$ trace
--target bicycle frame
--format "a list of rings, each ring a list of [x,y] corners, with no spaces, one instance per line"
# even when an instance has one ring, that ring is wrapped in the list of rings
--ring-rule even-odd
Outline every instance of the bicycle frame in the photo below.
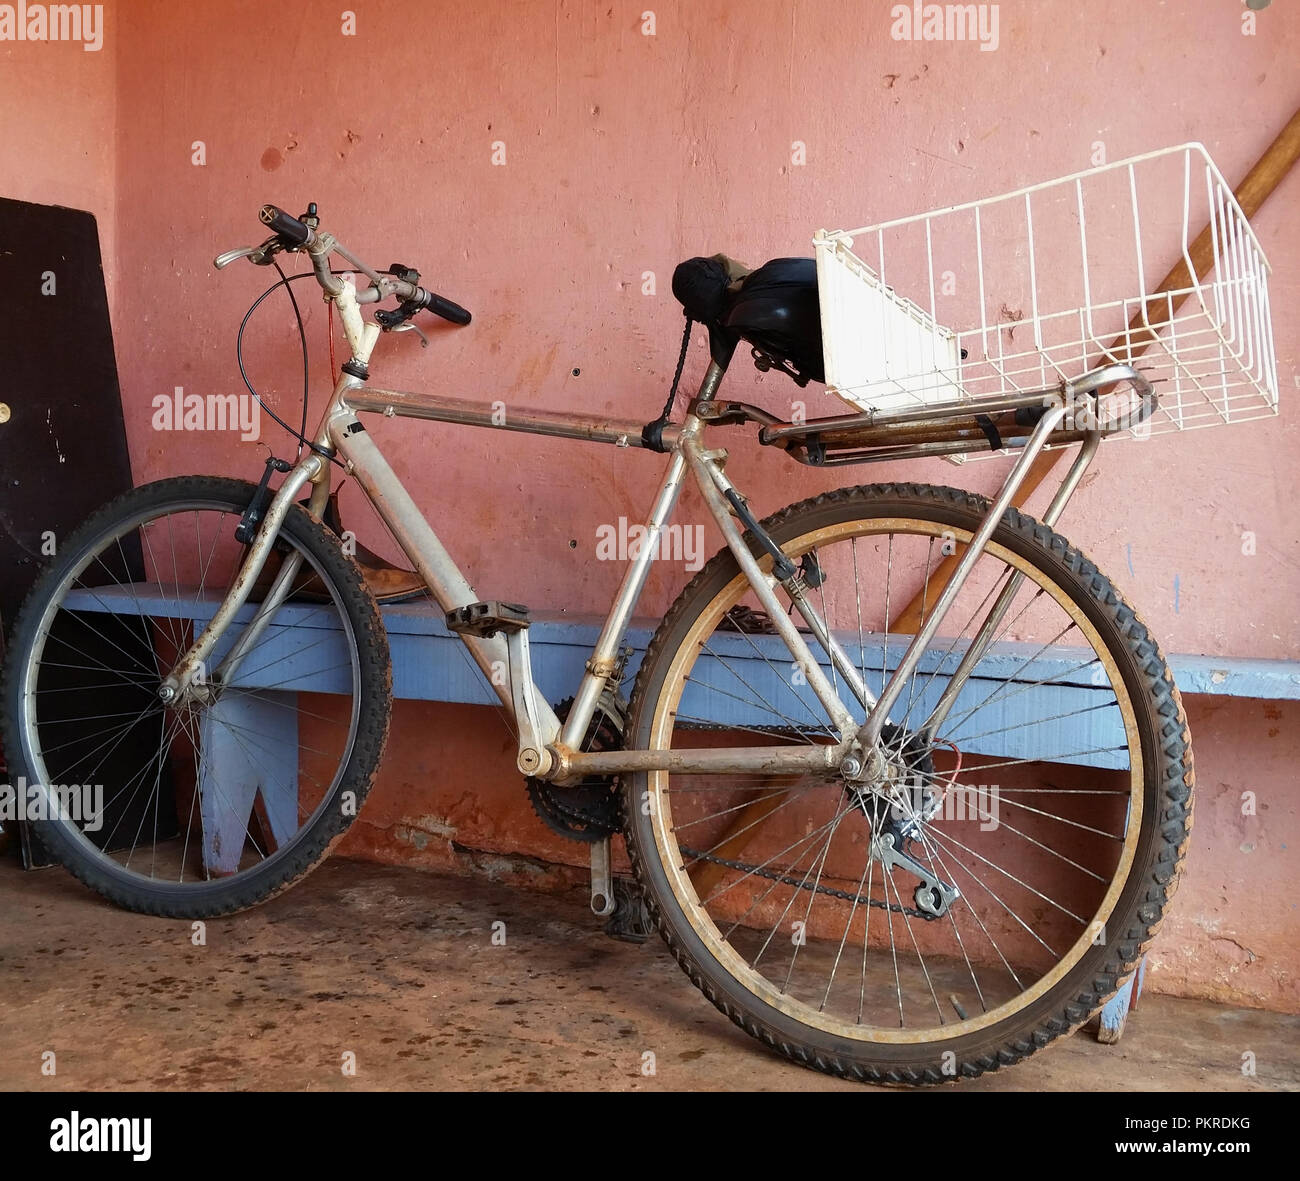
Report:
[[[714,400],[726,367],[712,361],[684,423],[663,431],[669,463],[646,524],[647,542],[628,566],[563,725],[536,688],[529,663],[526,630],[512,637],[460,635],[518,729],[518,768],[525,774],[562,782],[584,775],[667,770],[682,773],[837,773],[851,753],[868,774],[881,756],[876,743],[889,713],[1032,463],[1067,412],[1069,398],[1044,412],[949,581],[877,700],[795,579],[780,585],[746,544],[732,510],[737,491],[724,474],[726,451],[704,448],[705,420],[695,412]],[[660,532],[670,521],[688,469],[749,585],[837,730],[838,742],[805,746],[778,745],[720,749],[580,751],[598,701],[617,665],[619,649],[657,552]],[[314,442],[320,451],[336,456],[363,490],[445,613],[477,602],[479,598],[360,421],[358,413],[373,413],[603,443],[623,448],[642,447],[642,424],[632,420],[520,408],[501,416],[490,403],[374,387],[348,369],[365,373],[381,328],[362,319],[350,280],[334,296],[352,352],[318,427]],[[250,594],[286,514],[306,483],[313,486],[309,509],[319,517],[328,496],[331,464],[314,451],[298,461],[274,496],[234,585],[209,625],[163,683],[164,700],[192,686],[195,672]],[[288,561],[245,632],[215,674],[218,682],[230,673],[289,592],[298,563]],[[856,722],[775,593],[783,584],[794,605],[863,710],[864,722]],[[939,707],[946,712],[978,658],[971,654],[988,640],[1011,594],[1001,596]],[[1081,450],[1045,518],[1054,521],[1096,449],[1096,436]],[[508,669],[508,685],[493,672]]]
[[[855,722],[772,592],[734,528],[727,544],[742,551],[760,600],[772,619],[784,622],[783,635],[793,658],[808,670],[808,683],[839,731],[841,743],[798,751],[787,745],[721,751],[580,753],[580,746],[598,701],[616,667],[620,646],[656,555],[658,536],[671,519],[689,468],[715,515],[729,519],[718,485],[724,455],[702,451],[703,422],[690,414],[680,428],[668,432],[669,461],[646,522],[647,542],[628,565],[563,726],[534,689],[529,668],[516,669],[504,637],[461,636],[520,729],[520,757],[531,769],[535,757],[541,766],[533,774],[562,779],[585,773],[670,769],[682,771],[830,771],[836,769],[856,734]],[[491,404],[373,387],[344,374],[325,419],[324,435],[367,495],[445,612],[479,599],[359,421],[358,413],[373,413],[510,430],[640,448],[642,424],[632,421],[523,409],[494,417]],[[524,682],[522,694],[490,674],[501,663]],[[714,364],[705,378],[700,397],[709,399],[725,371]],[[533,702],[537,733],[531,736],[532,720],[520,710],[521,700]]]

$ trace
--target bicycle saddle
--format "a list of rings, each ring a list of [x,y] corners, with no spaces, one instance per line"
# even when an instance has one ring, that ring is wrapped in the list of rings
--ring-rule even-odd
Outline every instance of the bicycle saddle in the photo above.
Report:
[[[749,342],[757,350],[756,360],[772,362],[803,385],[808,380],[824,381],[820,312],[815,262],[807,258],[774,258],[753,271],[724,255],[690,259],[675,268],[672,290],[690,317],[707,325],[713,338],[715,358],[721,344],[729,354],[740,338]]]

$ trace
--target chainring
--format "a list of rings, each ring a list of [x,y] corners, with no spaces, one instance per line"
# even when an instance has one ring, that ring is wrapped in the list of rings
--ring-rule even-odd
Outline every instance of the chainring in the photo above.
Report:
[[[591,776],[577,783],[560,786],[531,777],[526,780],[528,798],[536,814],[552,831],[575,841],[593,844],[621,830],[621,823],[615,776]],[[620,698],[611,698],[608,694],[602,696],[582,744],[584,752],[617,750],[622,748],[622,732],[628,704]],[[556,715],[563,722],[572,706],[574,698],[567,698],[556,707]]]

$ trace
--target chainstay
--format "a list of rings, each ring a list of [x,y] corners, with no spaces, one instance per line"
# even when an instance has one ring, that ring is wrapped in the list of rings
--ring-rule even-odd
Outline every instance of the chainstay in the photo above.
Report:
[[[929,921],[938,917],[915,908],[859,896],[818,883],[809,883],[781,873],[703,852],[681,847],[682,854],[695,859],[707,861],[811,892],[825,894],[832,897]],[[805,739],[824,736],[826,730],[776,725],[746,726],[747,730],[794,736]],[[697,730],[730,730],[726,724],[698,722],[682,723],[682,729]]]

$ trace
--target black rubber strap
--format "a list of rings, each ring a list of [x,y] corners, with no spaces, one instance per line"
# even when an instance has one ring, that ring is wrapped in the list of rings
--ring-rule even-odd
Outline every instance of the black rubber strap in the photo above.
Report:
[[[976,423],[986,436],[992,450],[1001,450],[1005,445],[993,421],[988,415],[979,414],[974,417]]]

